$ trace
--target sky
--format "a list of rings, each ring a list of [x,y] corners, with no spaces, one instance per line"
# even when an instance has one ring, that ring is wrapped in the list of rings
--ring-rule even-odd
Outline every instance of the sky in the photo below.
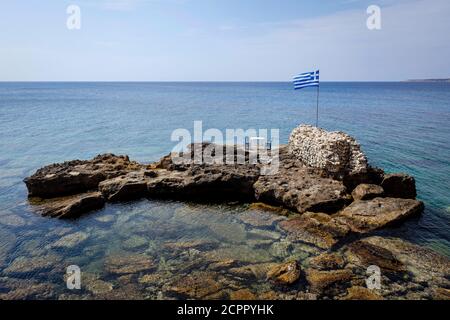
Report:
[[[450,0],[199,0],[4,0],[0,7],[0,81],[288,81],[297,73],[320,69],[322,81],[393,81],[422,78],[450,78]],[[368,30],[366,23],[369,16],[366,10],[372,4],[381,8],[381,30]],[[81,29],[68,30],[66,23],[70,15],[66,12],[68,5],[78,5],[81,11]]]

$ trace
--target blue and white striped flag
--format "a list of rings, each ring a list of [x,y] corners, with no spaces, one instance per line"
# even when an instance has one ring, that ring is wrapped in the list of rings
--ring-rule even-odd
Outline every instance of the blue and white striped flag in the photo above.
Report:
[[[298,75],[293,78],[294,88],[296,90],[301,89],[307,87],[318,87],[319,85],[319,70],[316,71],[303,73]]]

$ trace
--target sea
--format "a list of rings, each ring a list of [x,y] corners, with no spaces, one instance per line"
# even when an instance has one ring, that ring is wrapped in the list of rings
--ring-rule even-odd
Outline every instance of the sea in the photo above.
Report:
[[[168,298],[164,285],[170,280],[207,266],[186,267],[190,254],[203,254],[203,250],[176,252],[174,243],[196,241],[215,244],[212,253],[244,263],[282,261],[289,254],[305,259],[313,251],[291,245],[289,253],[269,250],[274,243],[285,237],[276,224],[260,228],[247,222],[255,210],[248,204],[203,204],[145,199],[127,203],[109,204],[103,209],[74,220],[59,220],[39,216],[28,203],[27,192],[23,179],[44,165],[75,159],[89,159],[101,153],[127,154],[133,160],[149,163],[169,153],[176,144],[171,138],[172,132],[179,128],[193,131],[194,121],[202,121],[203,129],[280,129],[280,143],[287,143],[291,130],[301,124],[315,124],[317,91],[314,87],[296,91],[290,82],[1,82],[0,87],[0,277],[14,284],[0,286],[0,294],[27,283],[47,283],[52,290],[28,292],[24,297],[58,299],[72,297],[64,281],[64,266],[76,265],[90,277],[91,285],[82,290],[83,297],[91,298],[98,294],[110,294],[125,281],[121,272],[106,264],[118,265],[121,255],[149,256],[159,277],[151,284],[140,281],[145,271],[125,272],[130,276],[126,285],[138,287],[132,294],[149,299]],[[450,258],[450,83],[382,82],[322,82],[320,86],[319,107],[319,126],[327,130],[346,132],[357,139],[372,165],[382,168],[387,172],[404,172],[415,177],[419,199],[426,203],[423,214],[387,231],[391,235],[425,246]],[[112,285],[99,286],[98,281]]]

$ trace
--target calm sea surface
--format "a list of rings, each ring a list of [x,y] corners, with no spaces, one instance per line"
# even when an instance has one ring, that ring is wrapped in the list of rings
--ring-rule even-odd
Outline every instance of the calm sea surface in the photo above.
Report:
[[[256,232],[238,217],[251,213],[252,209],[245,205],[208,206],[174,202],[141,201],[108,206],[99,212],[87,215],[75,221],[60,221],[37,216],[28,205],[26,188],[22,180],[43,165],[73,159],[87,159],[101,153],[128,154],[132,159],[145,162],[155,161],[170,151],[175,144],[170,139],[171,132],[179,127],[193,130],[194,120],[203,120],[203,128],[243,128],[280,128],[281,143],[286,143],[291,129],[302,123],[315,123],[315,89],[294,91],[290,83],[0,83],[0,275],[33,281],[45,279],[54,284],[61,280],[55,268],[44,266],[38,269],[12,270],[4,269],[16,260],[52,256],[56,264],[77,264],[95,274],[104,274],[104,258],[122,250],[151,256],[162,270],[172,270],[167,265],[178,266],[186,257],[176,255],[164,245],[171,241],[203,239],[219,243],[225,255],[240,259],[247,258],[254,262],[283,260],[283,254],[275,253],[270,256],[260,243],[249,255],[248,244]],[[357,138],[372,164],[391,172],[407,172],[416,178],[419,198],[426,203],[425,213],[388,233],[432,248],[450,257],[450,83],[321,83],[319,126],[329,130],[342,130]],[[154,291],[146,289],[146,297],[161,298],[161,286],[155,285]],[[272,240],[277,241],[285,236],[275,225],[265,230],[277,234]],[[65,236],[76,234],[74,241],[66,246],[57,241]],[[291,254],[303,249],[290,246]],[[105,275],[102,280],[116,281]],[[62,291],[49,297],[58,297]]]

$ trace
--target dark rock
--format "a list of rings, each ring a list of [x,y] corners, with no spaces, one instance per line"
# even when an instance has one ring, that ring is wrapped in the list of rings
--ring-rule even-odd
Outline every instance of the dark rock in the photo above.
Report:
[[[370,184],[360,184],[353,190],[352,195],[353,199],[356,200],[370,200],[377,197],[382,197],[384,193],[384,191],[382,187],[378,185]]]
[[[392,225],[409,217],[421,213],[423,210],[424,206],[422,202],[410,199],[384,198],[376,198],[368,201],[360,200],[356,201],[342,210],[335,218],[339,222],[347,225],[354,232],[361,233],[365,233],[384,227]]]
[[[386,174],[381,184],[383,188],[387,197],[399,198],[410,199],[415,199],[417,195],[416,190],[415,181],[414,177],[404,174]]]
[[[131,162],[127,156],[117,156],[110,154],[104,155],[100,155],[91,160],[86,161],[76,160],[47,166],[40,169],[33,175],[24,180],[29,192],[29,196],[33,197],[50,198],[57,197],[84,192],[95,189],[101,181],[121,175],[131,171],[137,170],[141,166],[135,162]]]

